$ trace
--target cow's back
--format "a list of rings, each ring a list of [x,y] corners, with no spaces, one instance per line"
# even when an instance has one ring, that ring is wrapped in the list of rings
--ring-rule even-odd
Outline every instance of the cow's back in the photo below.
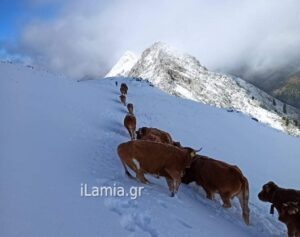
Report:
[[[151,173],[158,173],[162,169],[166,167],[179,167],[184,166],[184,161],[183,152],[179,149],[170,145],[154,142],[142,140],[136,140],[123,143],[118,146],[118,153],[120,157],[125,156],[129,159],[134,159],[139,162],[139,166],[145,171]]]
[[[226,192],[226,188],[228,191],[235,190],[239,190],[241,186],[241,180],[243,176],[240,170],[235,166],[230,165],[224,162],[219,161],[206,157],[202,156],[194,160],[191,166],[195,167],[195,177],[196,181],[200,181],[199,185],[203,185],[209,187],[213,190],[218,190],[222,189],[223,192]]]

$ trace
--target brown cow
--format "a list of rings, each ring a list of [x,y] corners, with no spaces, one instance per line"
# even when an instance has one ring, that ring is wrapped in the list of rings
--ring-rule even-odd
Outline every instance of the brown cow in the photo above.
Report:
[[[126,96],[122,94],[122,95],[119,96],[121,102],[125,107],[126,105]]]
[[[182,173],[186,167],[189,167],[191,162],[192,157],[196,156],[196,151],[191,148],[178,148],[174,146],[166,144],[143,140],[136,140],[123,143],[118,146],[117,151],[125,170],[125,173],[130,177],[132,177],[128,170],[126,166],[127,166],[136,173],[136,177],[140,182],[145,183],[150,183],[144,176],[145,172],[146,173],[163,176],[165,177],[172,197],[177,192],[180,184],[180,180]]]
[[[128,103],[127,106],[127,107],[129,114],[132,114],[133,116],[133,104],[132,103]]]
[[[288,231],[288,236],[291,237],[300,237],[300,202],[286,202],[288,203],[283,203],[280,209],[279,210],[279,217],[278,219],[282,222],[286,224]]]
[[[132,114],[127,114],[124,119],[124,125],[126,129],[127,129],[129,134],[131,138],[131,140],[134,140],[135,138],[136,122],[136,117]]]
[[[243,175],[240,169],[236,166],[231,165],[221,161],[215,160],[205,156],[198,155],[192,160],[191,167],[185,170],[185,174],[182,178],[182,182],[186,184],[195,181],[198,185],[202,186],[206,193],[208,199],[212,200],[214,197],[214,193],[219,193],[223,202],[223,208],[230,208],[231,204],[230,199],[236,196],[238,197],[242,210],[243,219],[246,224],[249,225],[249,213],[250,211],[248,206],[249,196],[249,187],[247,179]]]
[[[138,139],[147,140],[152,141],[164,143],[169,144],[173,144],[173,141],[169,133],[166,132],[155,128],[142,127],[141,129],[140,127],[136,133],[137,140]]]
[[[126,95],[128,90],[128,85],[127,87],[126,83],[122,83],[120,87],[120,92],[122,95]]]
[[[258,198],[262,201],[272,203],[270,213],[274,213],[274,207],[275,207],[279,215],[278,219],[282,222],[286,224],[288,231],[288,237],[300,237],[300,212],[299,214],[300,206],[300,191],[292,189],[285,189],[278,186],[273,182],[271,181],[262,186],[262,191],[258,194]]]

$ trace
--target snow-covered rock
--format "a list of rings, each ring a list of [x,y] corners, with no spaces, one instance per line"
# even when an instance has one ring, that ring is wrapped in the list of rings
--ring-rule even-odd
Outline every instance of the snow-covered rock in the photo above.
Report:
[[[174,95],[222,108],[237,110],[261,122],[269,125],[274,128],[284,131],[292,135],[300,136],[300,131],[299,127],[295,126],[295,119],[300,125],[300,111],[292,106],[286,105],[287,113],[283,112],[283,103],[251,84],[239,78],[224,74],[208,71],[195,57],[181,53],[163,43],[157,42],[143,52],[140,58],[128,73],[120,74],[116,74],[116,76],[126,76],[142,78],[148,80],[157,87],[166,92]],[[118,63],[118,68],[122,68],[122,65]],[[114,77],[114,74],[109,75]]]
[[[138,58],[134,53],[130,51],[126,51],[114,66],[106,75],[105,77],[111,77],[127,75],[132,68],[138,60]]]

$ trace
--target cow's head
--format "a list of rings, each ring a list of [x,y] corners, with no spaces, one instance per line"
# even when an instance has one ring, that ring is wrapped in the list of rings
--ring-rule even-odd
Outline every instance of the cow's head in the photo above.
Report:
[[[187,152],[187,156],[185,160],[186,162],[185,161],[185,166],[186,168],[190,168],[192,161],[196,156],[198,154],[195,154],[201,150],[203,149],[201,148],[198,150],[192,149],[194,148],[186,147],[181,148],[183,149]]]
[[[274,193],[278,188],[278,186],[273,182],[271,181],[269,182],[264,185],[263,184],[262,191],[258,194],[258,198],[262,201],[267,202],[271,202],[271,204],[273,200],[272,200]]]
[[[145,127],[141,127],[143,128],[139,128],[136,132],[136,138],[138,139],[142,139],[145,134],[146,134],[147,128]]]

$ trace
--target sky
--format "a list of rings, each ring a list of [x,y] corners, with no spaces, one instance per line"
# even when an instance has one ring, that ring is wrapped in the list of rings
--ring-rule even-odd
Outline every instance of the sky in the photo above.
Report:
[[[279,75],[284,77],[300,70],[300,0],[246,0],[242,1],[234,0],[213,0],[209,1],[201,0],[113,0],[109,1],[99,0],[25,0],[15,1],[1,0],[0,43],[0,57],[11,57],[18,56],[29,59],[34,64],[38,64],[55,71],[62,72],[74,77],[81,77],[85,75],[104,75],[127,49],[139,55],[145,49],[155,42],[160,41],[167,43],[181,51],[189,53],[198,58],[201,64],[212,70],[240,74],[250,80],[258,78],[273,78]]]

